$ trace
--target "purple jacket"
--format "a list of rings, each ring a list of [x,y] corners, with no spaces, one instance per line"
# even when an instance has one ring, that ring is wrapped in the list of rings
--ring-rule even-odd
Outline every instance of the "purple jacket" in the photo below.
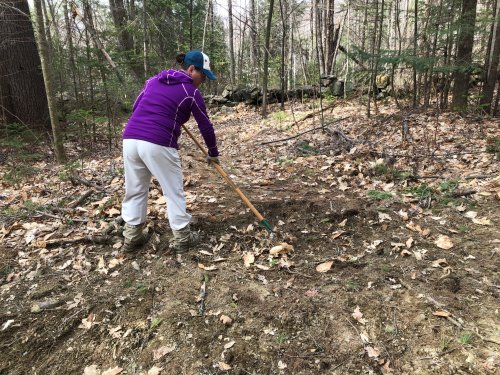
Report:
[[[181,133],[181,126],[189,120],[191,113],[193,114],[206,145],[210,156],[219,156],[213,125],[208,117],[203,98],[200,92],[192,83],[192,79],[186,72],[170,69],[148,79],[142,91],[137,98],[133,107],[133,112],[124,130],[123,139],[137,139],[168,147],[179,149],[177,141]]]

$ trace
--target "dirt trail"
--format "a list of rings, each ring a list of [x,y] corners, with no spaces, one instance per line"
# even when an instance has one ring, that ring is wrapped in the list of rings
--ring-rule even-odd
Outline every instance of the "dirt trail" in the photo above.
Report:
[[[118,250],[120,237],[113,239],[115,246],[83,243],[43,248],[25,245],[24,238],[15,239],[15,228],[6,237],[0,251],[2,267],[0,299],[0,374],[92,374],[119,367],[122,374],[142,374],[156,366],[165,374],[452,374],[486,374],[498,372],[500,332],[498,305],[499,293],[499,205],[494,196],[459,197],[447,203],[423,209],[415,197],[394,194],[393,198],[381,199],[367,195],[370,186],[364,186],[357,163],[363,156],[346,154],[334,155],[325,148],[330,138],[310,138],[320,153],[306,154],[299,138],[286,146],[258,147],[262,137],[281,137],[284,133],[242,131],[241,121],[251,121],[252,113],[244,120],[226,119],[220,129],[224,166],[278,233],[274,242],[217,175],[207,170],[185,135],[183,150],[187,197],[191,211],[200,218],[196,228],[202,234],[202,244],[179,261],[165,246],[169,231],[162,217],[162,203],[152,205],[149,215],[151,229],[156,233],[152,241],[136,255],[123,257]],[[293,246],[293,251],[274,257],[268,251],[281,241]],[[491,220],[491,225],[476,224],[464,213],[472,211]],[[449,236],[454,246],[446,250],[435,245],[441,235]],[[318,272],[317,266],[332,261],[329,272]],[[244,257],[251,253],[255,261],[246,268]],[[152,202],[159,197],[152,193]]]

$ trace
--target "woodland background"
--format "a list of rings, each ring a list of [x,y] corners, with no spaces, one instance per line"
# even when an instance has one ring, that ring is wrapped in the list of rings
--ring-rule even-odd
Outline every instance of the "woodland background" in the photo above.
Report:
[[[203,49],[211,58],[218,80],[203,87],[205,94],[220,95],[228,87],[256,89],[262,97],[258,101],[263,116],[267,115],[268,88],[278,89],[282,107],[288,91],[298,88],[316,88],[313,95],[328,99],[331,95],[355,97],[365,103],[367,116],[377,111],[375,99],[382,89],[391,94],[399,108],[433,108],[438,111],[451,110],[498,116],[500,36],[498,0],[445,0],[433,1],[411,0],[297,1],[285,0],[226,2],[190,0],[186,1],[152,0],[69,1],[46,0],[34,1],[31,11],[27,0],[2,0],[0,4],[0,122],[5,136],[30,129],[42,134],[50,129],[56,157],[64,161],[63,137],[74,136],[91,146],[99,138],[111,142],[121,131],[120,121],[129,113],[132,103],[146,78],[173,65],[175,54],[192,49]],[[320,87],[321,76],[337,83],[335,90]]]

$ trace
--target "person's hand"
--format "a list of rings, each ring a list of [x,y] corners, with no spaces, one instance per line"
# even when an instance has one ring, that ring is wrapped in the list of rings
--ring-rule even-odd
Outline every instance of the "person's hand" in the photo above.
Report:
[[[207,156],[206,159],[205,159],[208,164],[211,164],[213,162],[217,164],[219,164],[219,160],[217,156]]]

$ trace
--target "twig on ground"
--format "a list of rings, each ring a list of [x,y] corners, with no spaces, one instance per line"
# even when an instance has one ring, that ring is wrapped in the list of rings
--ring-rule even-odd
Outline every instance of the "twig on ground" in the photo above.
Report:
[[[440,357],[450,353],[459,348],[457,346],[446,351],[440,353],[436,356],[439,357]],[[436,357],[434,356],[427,356],[429,357],[425,357],[417,358],[417,360],[424,360],[435,359]]]
[[[317,127],[310,129],[309,129],[293,136],[278,140],[264,142],[260,145],[265,145],[275,143],[282,142],[297,138],[307,133],[319,130],[325,129],[324,125],[319,127]],[[350,117],[343,117],[345,118],[338,119],[326,125],[328,126],[335,123],[348,119]]]
[[[79,206],[89,197],[95,192],[93,191],[95,190],[91,189],[83,193],[81,197],[74,201],[69,204],[69,207],[74,209],[75,208]]]
[[[206,281],[204,281],[201,286],[200,289],[200,293],[198,298],[199,306],[199,312],[201,316],[204,316],[205,312],[205,302],[207,294],[206,287]]]
[[[451,196],[456,198],[461,197],[469,196],[474,194],[478,192],[477,191],[472,189],[473,190],[456,191],[452,192],[451,195]]]
[[[75,185],[77,185],[81,184],[92,188],[96,190],[101,191],[102,189],[94,184],[83,177],[75,175],[71,175],[69,178],[71,182]]]
[[[81,242],[88,242],[98,244],[107,244],[111,243],[112,238],[109,236],[80,236],[72,238],[62,238],[50,239],[43,242],[47,246],[55,245],[70,244]]]
[[[52,214],[42,211],[37,210],[36,213],[43,216],[49,217],[60,220],[64,221],[66,220],[70,220],[74,222],[87,222],[90,220],[88,219],[71,218],[67,218],[60,216]]]

